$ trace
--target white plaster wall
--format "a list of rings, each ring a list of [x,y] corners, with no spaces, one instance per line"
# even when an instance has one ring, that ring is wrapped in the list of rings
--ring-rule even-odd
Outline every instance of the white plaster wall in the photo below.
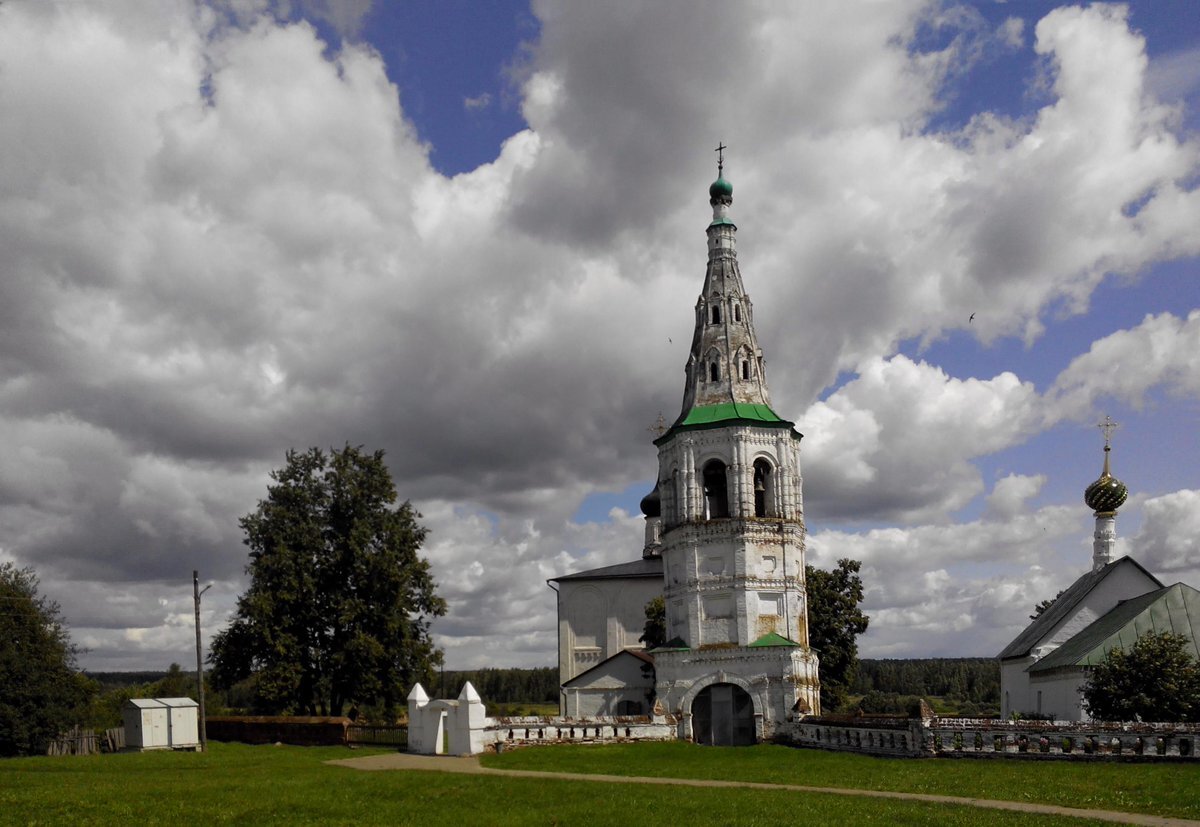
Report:
[[[1069,721],[1085,721],[1089,719],[1082,707],[1082,696],[1080,689],[1086,679],[1082,670],[1073,670],[1066,673],[1043,677],[1034,677],[1029,683],[1030,693],[1033,697],[1033,705],[1030,709],[1037,712],[1038,693],[1041,694],[1041,713],[1052,715],[1054,720]]]
[[[1043,657],[1115,607],[1119,601],[1138,596],[1159,587],[1135,566],[1128,563],[1115,569],[1081,601],[1075,612],[1059,623],[1034,649],[1034,655]]]
[[[559,680],[564,683],[624,649],[640,649],[644,646],[638,640],[643,633],[645,624],[645,605],[655,597],[662,595],[662,580],[658,578],[624,578],[607,580],[565,581],[559,583]],[[578,605],[582,602],[596,606],[600,614],[598,635],[592,633],[593,624],[589,622],[582,636],[576,634],[576,624],[579,619]]]
[[[620,715],[618,707],[623,700],[640,704],[640,711],[632,714],[649,714],[651,710],[648,695],[654,687],[653,671],[644,670],[645,663],[630,655],[607,662],[572,685],[563,688],[565,699],[565,714],[572,718],[589,718]]]
[[[1024,670],[1034,662],[1032,658],[1001,660],[1001,716],[1006,719],[1014,712],[1026,712],[1034,710],[1034,703],[1030,691],[1029,674]]]

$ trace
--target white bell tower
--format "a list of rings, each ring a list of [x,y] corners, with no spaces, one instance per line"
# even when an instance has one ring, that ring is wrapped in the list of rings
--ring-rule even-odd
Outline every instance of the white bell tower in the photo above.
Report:
[[[695,329],[687,365],[682,410],[672,426],[654,442],[659,447],[658,502],[667,622],[667,644],[654,652],[659,696],[681,719],[681,736],[705,742],[721,729],[719,710],[728,694],[734,707],[744,693],[753,701],[755,738],[768,737],[779,722],[798,714],[819,712],[818,660],[808,646],[807,605],[805,590],[805,532],[799,453],[801,434],[771,409],[762,353],[753,327],[753,308],[742,282],[735,243],[737,227],[729,216],[733,187],[723,178],[723,159],[709,193],[714,217],[708,228],[708,261],[703,287],[696,305]],[[718,700],[706,687],[732,685]],[[694,714],[690,706],[697,701],[702,709]]]

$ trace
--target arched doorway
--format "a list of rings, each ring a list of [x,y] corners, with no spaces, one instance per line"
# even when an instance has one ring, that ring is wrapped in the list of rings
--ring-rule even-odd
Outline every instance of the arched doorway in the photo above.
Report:
[[[717,683],[704,688],[696,696],[692,703],[692,726],[693,738],[697,744],[717,746],[737,746],[752,745],[756,743],[756,736],[753,701],[750,695],[739,686],[727,683]]]

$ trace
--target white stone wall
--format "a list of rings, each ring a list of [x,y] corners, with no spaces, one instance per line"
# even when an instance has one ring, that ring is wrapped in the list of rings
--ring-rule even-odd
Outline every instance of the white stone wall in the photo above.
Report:
[[[663,582],[657,578],[624,578],[603,580],[560,581],[558,585],[559,616],[559,668],[560,682],[564,683],[623,650],[644,648],[639,641],[645,626],[645,605],[655,597],[662,595]],[[566,714],[566,708],[560,706],[560,711]]]
[[[798,453],[799,443],[790,430],[731,423],[728,427],[683,432],[659,447],[659,488],[662,499],[663,531],[668,532],[679,524],[704,519],[703,466],[713,458],[722,461],[727,468],[730,515],[734,517],[754,517],[754,460],[766,459],[773,468],[768,495],[768,517],[790,520],[803,520],[802,484]]]
[[[574,718],[592,718],[610,716],[650,715],[651,709],[650,696],[654,689],[653,667],[630,653],[605,662],[599,667],[572,681],[570,685],[562,687],[563,702],[560,709],[566,716]],[[637,705],[634,709],[627,708],[630,704]]]
[[[760,739],[771,737],[780,725],[799,716],[794,710],[799,701],[801,709],[819,711],[818,660],[812,652],[794,647],[728,647],[674,652],[660,651],[655,654],[657,679],[656,692],[661,710],[679,720],[678,738],[691,739],[691,705],[697,694],[709,685],[728,683],[741,687],[753,699],[757,734]]]

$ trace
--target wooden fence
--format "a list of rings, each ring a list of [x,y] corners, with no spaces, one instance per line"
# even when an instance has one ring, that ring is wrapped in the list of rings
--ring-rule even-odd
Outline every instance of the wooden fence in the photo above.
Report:
[[[48,744],[46,754],[52,756],[75,755],[90,755],[105,752],[117,752],[125,747],[125,730],[119,727],[106,730],[103,734],[97,734],[93,729],[83,729],[77,726],[71,730],[61,734]]]
[[[391,746],[400,749],[406,749],[408,742],[408,727],[404,725],[366,725],[352,724],[346,728],[346,744],[359,745]]]

